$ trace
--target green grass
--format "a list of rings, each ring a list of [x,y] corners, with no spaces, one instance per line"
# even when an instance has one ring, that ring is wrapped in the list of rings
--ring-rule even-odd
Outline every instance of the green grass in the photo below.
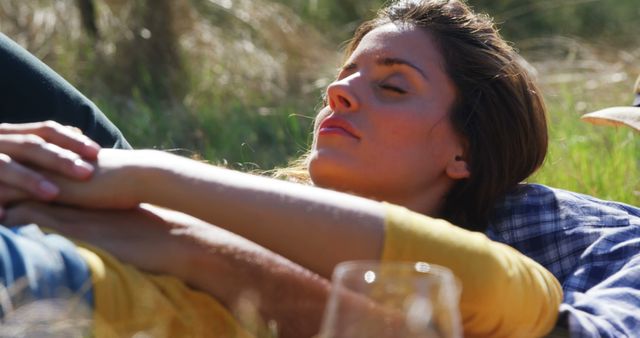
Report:
[[[167,149],[243,170],[264,170],[283,165],[303,152],[309,142],[312,118],[318,105],[319,92],[333,75],[338,58],[334,52],[340,41],[350,35],[357,18],[370,16],[382,0],[301,1],[297,0],[236,1],[231,9],[208,2],[175,1],[170,9],[184,14],[174,16],[173,34],[153,34],[156,44],[143,40],[129,41],[150,19],[168,17],[159,5],[143,8],[150,15],[143,15],[126,6],[98,7],[101,39],[94,44],[77,30],[79,17],[65,15],[75,11],[75,2],[10,2],[0,8],[0,30],[24,44],[91,98],[123,132],[134,147]],[[592,126],[578,120],[581,114],[604,107],[629,104],[632,81],[640,72],[638,43],[623,44],[619,41],[636,40],[634,20],[640,13],[635,0],[579,0],[571,1],[469,0],[478,9],[488,9],[502,25],[504,35],[513,38],[540,72],[539,76],[549,106],[551,135],[549,156],[542,170],[530,180],[640,206],[640,136],[627,129]],[[156,52],[151,46],[180,46],[176,54],[181,62],[166,64],[153,57]],[[35,9],[48,20],[35,20],[31,13]],[[153,81],[155,76],[168,81]],[[253,20],[244,20],[246,12]]]
[[[239,102],[223,102],[213,99],[197,111],[189,111],[154,102],[149,104],[139,99],[125,105],[128,109],[125,114],[106,99],[98,100],[101,107],[123,131],[135,147],[177,150],[187,155],[196,155],[213,163],[226,165],[241,170],[264,170],[283,165],[303,152],[309,143],[311,118],[317,105],[312,97],[308,99],[313,103],[306,105],[296,101],[284,102],[282,106],[269,108],[243,104]],[[628,128],[620,127],[596,126],[580,121],[580,115],[584,112],[616,104],[610,101],[624,102],[620,98],[629,98],[627,86],[613,86],[607,94],[597,97],[582,88],[570,88],[561,85],[560,88],[546,88],[550,125],[550,148],[544,166],[530,181],[636,205],[640,205],[640,135]]]
[[[94,98],[102,109],[122,130],[134,147],[171,150],[244,171],[265,170],[280,166],[303,153],[309,143],[312,119],[318,106],[317,95],[308,95],[300,98],[284,100],[278,106],[268,106],[265,100],[257,98],[249,101],[206,95],[191,107],[137,97],[122,102],[109,97]],[[614,105],[623,105],[630,101],[630,80],[612,84],[605,84],[596,89],[588,89],[586,83],[563,83],[543,86],[549,110],[550,142],[549,152],[543,167],[530,181],[640,206],[640,135],[625,127],[594,126],[579,120],[583,113]],[[549,75],[543,73],[539,75],[542,81]]]
[[[596,196],[600,198],[617,200],[634,205],[640,206],[640,134],[624,127],[595,126],[579,120],[580,112],[576,112],[576,106],[580,107],[581,95],[565,91],[561,95],[548,97],[550,116],[550,147],[547,159],[542,169],[533,177],[532,181]],[[591,98],[589,107],[605,107],[611,104]],[[610,96],[615,96],[613,92]]]
[[[136,100],[115,104],[107,98],[96,99],[102,111],[120,128],[134,148],[152,148],[168,150],[240,170],[268,170],[278,166],[284,166],[292,159],[302,154],[310,143],[312,118],[315,113],[315,104],[304,105],[293,100],[276,107],[261,107],[254,104],[244,104],[240,102],[226,102],[213,98],[203,106],[191,110],[187,108],[154,101],[150,103],[143,100]],[[311,102],[318,101],[311,98]]]

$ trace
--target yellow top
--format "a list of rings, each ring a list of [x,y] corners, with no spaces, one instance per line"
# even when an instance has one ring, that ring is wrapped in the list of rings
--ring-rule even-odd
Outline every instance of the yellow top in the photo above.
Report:
[[[113,337],[131,337],[140,332],[150,337],[219,337],[248,338],[252,336],[239,326],[230,313],[217,301],[206,294],[187,287],[184,283],[173,277],[148,274],[122,263],[107,253],[97,248],[82,244],[77,249],[90,268],[95,300],[94,313],[94,334],[96,338]]]
[[[465,337],[539,337],[549,332],[555,324],[563,290],[552,274],[535,262],[507,245],[492,241],[482,234],[465,230],[442,220],[438,220],[386,203],[385,242],[381,260],[408,261],[423,261],[449,267],[462,283],[460,307]],[[249,338],[253,336],[240,326],[231,314],[213,297],[190,288],[174,277],[148,274],[121,262],[100,249],[82,243],[77,249],[90,268],[94,294],[94,337],[129,337],[142,332],[152,337],[218,337]]]
[[[540,337],[551,331],[557,319],[559,306],[562,299],[562,289],[556,278],[542,266],[509,246],[491,240],[481,233],[469,231],[455,226],[443,220],[437,220],[411,211],[402,207],[386,204],[386,228],[382,260],[407,261],[423,261],[447,267],[452,270],[462,285],[460,308],[465,337]]]

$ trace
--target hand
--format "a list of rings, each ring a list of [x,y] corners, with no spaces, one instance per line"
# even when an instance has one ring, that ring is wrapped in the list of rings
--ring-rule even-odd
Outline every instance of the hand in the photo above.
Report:
[[[111,210],[107,211],[74,208],[36,202],[23,202],[7,209],[3,224],[11,226],[34,223],[44,228],[48,228],[68,237],[89,243],[109,252],[121,260],[145,270],[162,273],[175,273],[171,269],[185,267],[187,260],[180,256],[181,251],[179,246],[181,234],[186,233],[187,225],[195,225],[199,220],[194,219],[186,220],[178,221],[177,216],[169,216],[174,212],[166,211],[146,205],[134,210],[120,211]]]
[[[59,188],[40,173],[27,166],[33,166],[46,171],[50,171],[75,180],[83,180],[89,178],[94,170],[93,166],[84,160],[92,161],[96,159],[100,148],[96,143],[72,128],[63,126],[53,121],[22,124],[0,124],[0,207],[12,202],[28,198],[33,198],[41,200],[51,200],[58,194]]]
[[[105,149],[100,151],[92,177],[85,181],[72,180],[58,175],[48,175],[46,176],[60,188],[60,192],[54,201],[63,204],[95,209],[128,209],[137,208],[140,203],[147,202],[142,200],[146,187],[146,178],[154,175],[154,169],[165,159],[162,152],[149,150],[127,150]],[[152,184],[161,184],[164,182],[156,182]]]
[[[171,274],[183,280],[193,287],[209,293],[230,309],[240,309],[240,302],[246,305],[247,293],[257,296],[258,308],[263,318],[272,319],[278,323],[279,337],[309,337],[317,332],[329,288],[328,281],[280,256],[234,234],[184,214],[143,205],[138,210],[120,211],[82,210],[33,202],[27,202],[8,209],[5,224],[12,225],[35,223],[73,238],[88,242],[108,251],[119,259],[147,271]],[[290,318],[303,318],[294,321]]]

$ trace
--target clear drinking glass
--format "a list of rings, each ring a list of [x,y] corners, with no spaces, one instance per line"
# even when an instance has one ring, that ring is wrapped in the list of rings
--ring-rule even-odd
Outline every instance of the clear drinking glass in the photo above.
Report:
[[[438,338],[442,337],[451,338],[462,337],[462,332],[458,307],[460,290],[456,280],[451,271],[443,267],[425,263],[361,261],[351,261],[339,264],[334,271],[332,279],[333,288],[326,308],[319,338],[326,338]]]

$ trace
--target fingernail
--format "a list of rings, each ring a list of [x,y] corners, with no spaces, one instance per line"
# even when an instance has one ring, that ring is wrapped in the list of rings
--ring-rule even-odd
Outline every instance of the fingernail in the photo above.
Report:
[[[93,149],[98,150],[100,149],[100,145],[98,144],[92,140],[89,139],[84,142],[85,146],[86,146]]]
[[[74,165],[73,169],[76,174],[84,176],[90,174],[94,171],[94,167],[90,164],[80,159],[78,159],[74,161]]]
[[[44,180],[39,183],[38,188],[39,192],[43,194],[47,197],[52,197],[58,194],[59,190],[57,186],[56,186],[50,182],[45,180]]]

